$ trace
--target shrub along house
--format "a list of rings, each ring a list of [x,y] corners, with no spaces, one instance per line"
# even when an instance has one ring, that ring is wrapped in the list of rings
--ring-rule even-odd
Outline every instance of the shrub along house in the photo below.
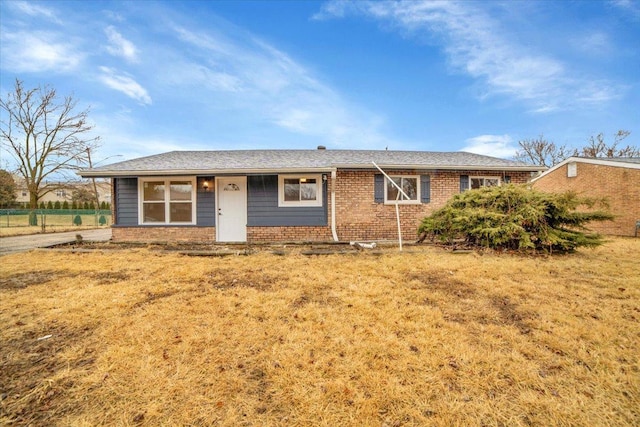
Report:
[[[113,241],[143,241],[250,242],[388,240],[397,238],[396,204],[400,204],[401,229],[404,239],[414,239],[420,219],[441,206],[455,194],[469,188],[527,182],[545,168],[507,160],[463,152],[428,152],[352,150],[328,150],[321,147],[317,150],[174,151],[80,171],[80,176],[111,178],[113,191],[112,202],[114,212]],[[401,195],[376,167],[374,162],[404,190],[405,195]]]

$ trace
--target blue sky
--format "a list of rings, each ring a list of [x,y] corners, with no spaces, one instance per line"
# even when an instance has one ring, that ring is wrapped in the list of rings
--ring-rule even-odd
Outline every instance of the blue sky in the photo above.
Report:
[[[130,2],[62,1],[0,1],[0,89],[4,96],[18,77],[28,87],[49,84],[61,95],[74,95],[81,108],[91,107],[90,118],[103,143],[94,159],[109,162],[178,149],[312,149],[321,144],[330,149],[376,149],[449,151],[462,150],[508,158],[513,155],[519,140],[544,136],[555,143],[578,147],[601,131],[609,141],[619,128],[633,132],[625,143],[640,146],[640,1],[482,1],[448,2],[240,1]],[[0,162],[8,163],[6,152]]]

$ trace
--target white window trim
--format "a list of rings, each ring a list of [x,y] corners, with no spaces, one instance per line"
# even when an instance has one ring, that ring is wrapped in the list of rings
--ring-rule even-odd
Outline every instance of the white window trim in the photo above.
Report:
[[[298,174],[294,175],[278,175],[278,207],[319,207],[323,206],[324,195],[323,192],[324,182],[323,184],[322,174]],[[306,201],[285,201],[284,198],[285,195],[284,190],[284,179],[302,179],[304,178],[311,179],[315,179],[317,184],[317,196],[316,200]]]
[[[469,189],[472,189],[472,180],[475,179],[497,179],[498,181],[498,187],[502,185],[502,181],[499,176],[469,176]],[[484,185],[483,185],[479,188],[483,188],[486,186]]]
[[[138,179],[138,195],[139,205],[138,214],[139,212],[138,224],[144,226],[150,226],[167,225],[172,226],[195,225],[197,216],[196,210],[197,204],[196,196],[197,190],[197,182],[195,177],[174,176],[170,177],[146,177]],[[192,210],[192,217],[190,222],[170,222],[170,201],[169,197],[170,191],[170,181],[189,181],[192,186],[191,198]],[[164,181],[165,189],[165,200],[162,202],[165,206],[165,222],[144,222],[144,182]]]
[[[384,180],[384,204],[392,205],[399,204],[406,204],[410,205],[417,204],[421,204],[421,177],[418,175],[389,175],[390,178],[407,178],[416,179],[417,184],[416,186],[417,196],[417,200],[388,200],[387,196],[388,194],[388,186],[393,186],[386,177]]]

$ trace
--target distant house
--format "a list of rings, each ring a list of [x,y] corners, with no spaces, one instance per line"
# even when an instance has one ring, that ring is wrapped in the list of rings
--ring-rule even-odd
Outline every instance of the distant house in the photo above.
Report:
[[[93,185],[91,182],[45,182],[42,188],[42,195],[39,200],[40,203],[57,202],[62,202],[66,201],[71,203],[74,190],[84,189],[92,193],[94,192]],[[16,184],[16,203],[29,203],[30,197],[26,184],[23,178],[14,176],[14,181]],[[110,181],[96,180],[96,186],[100,202],[111,203],[111,198],[112,194]],[[51,190],[44,194],[44,190],[51,188]]]
[[[82,177],[112,178],[114,219],[113,239],[119,241],[273,242],[292,241],[323,241],[384,240],[397,238],[396,204],[400,204],[401,228],[404,239],[414,239],[420,220],[434,210],[442,206],[455,194],[469,188],[527,182],[545,168],[497,158],[461,152],[376,151],[362,150],[327,150],[320,147],[316,150],[175,151],[80,171]],[[404,190],[406,197],[401,195],[375,166],[373,161]]]
[[[588,227],[594,231],[605,234],[623,236],[634,236],[637,221],[640,221],[640,158],[592,158],[570,157],[532,180],[532,186],[539,190],[549,192],[562,192],[570,190],[584,196],[597,197],[605,197],[608,201],[612,213],[616,216],[615,220],[595,223]]]

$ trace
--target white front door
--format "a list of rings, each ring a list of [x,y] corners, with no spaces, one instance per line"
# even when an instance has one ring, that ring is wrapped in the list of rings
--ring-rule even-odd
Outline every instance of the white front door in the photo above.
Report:
[[[239,177],[224,177],[216,178],[217,186],[217,223],[216,225],[217,241],[222,242],[246,242],[247,208],[247,180],[245,176]]]

